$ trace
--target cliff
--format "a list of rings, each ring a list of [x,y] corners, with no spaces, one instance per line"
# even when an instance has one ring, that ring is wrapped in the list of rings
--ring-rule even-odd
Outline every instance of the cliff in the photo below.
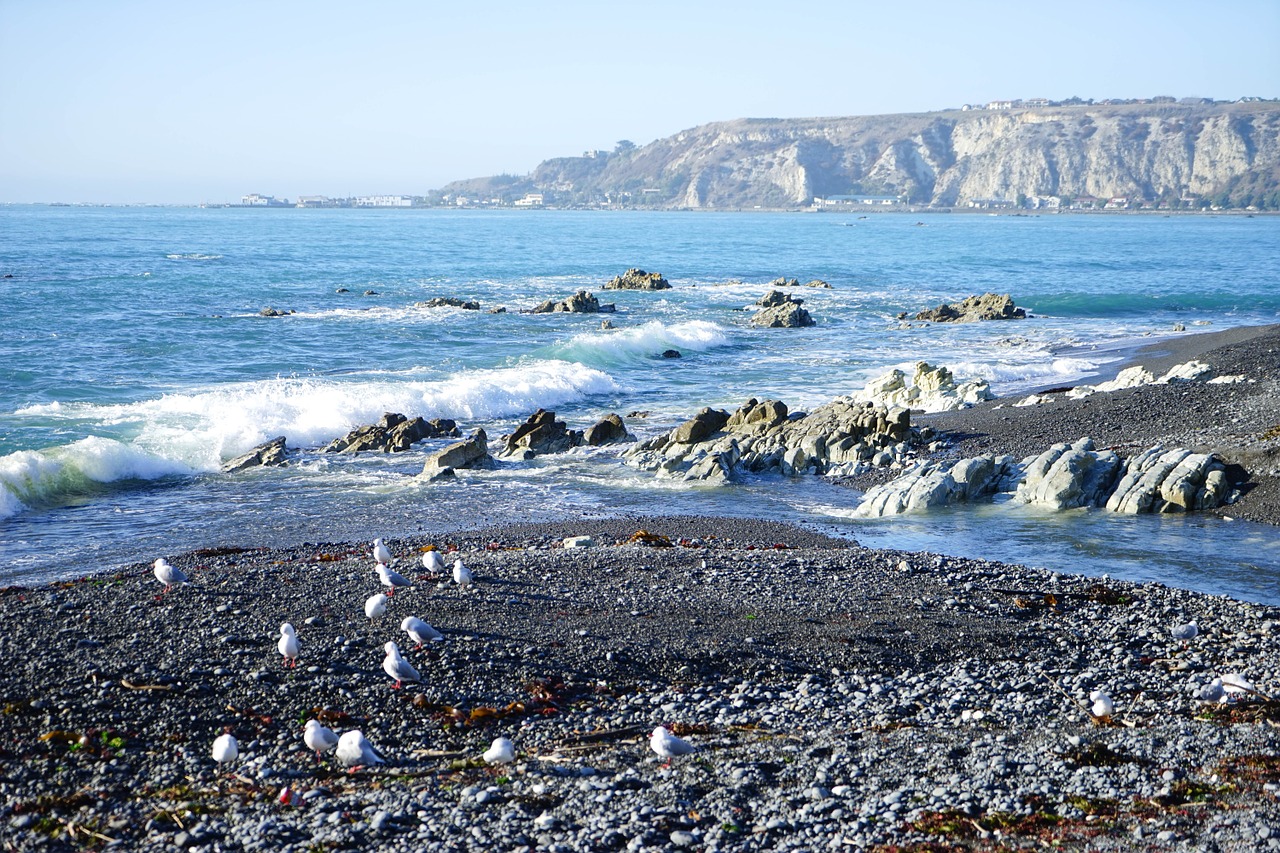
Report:
[[[914,204],[953,206],[985,199],[1119,197],[1178,205],[1182,199],[1228,207],[1280,208],[1280,101],[1243,103],[1074,106],[812,119],[744,119],[706,124],[645,145],[544,161],[528,176],[478,179],[453,183],[441,192],[513,200],[531,192],[543,193],[548,204],[617,204],[674,208],[803,207],[818,197],[861,194],[898,197]]]

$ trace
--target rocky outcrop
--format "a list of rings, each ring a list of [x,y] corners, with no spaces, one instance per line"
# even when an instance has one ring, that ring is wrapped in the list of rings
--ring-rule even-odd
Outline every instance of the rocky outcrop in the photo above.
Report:
[[[796,278],[779,277],[767,283],[769,288],[796,287],[801,286],[801,282]],[[820,279],[812,279],[802,285],[807,287],[825,289],[831,289],[831,285],[827,282]],[[741,283],[739,282],[729,282],[732,283]]]
[[[452,475],[454,469],[478,468],[489,467],[494,463],[488,451],[487,435],[483,429],[478,429],[471,437],[455,443],[429,456],[425,462],[420,477],[427,480],[432,480]]]
[[[1105,503],[1115,483],[1122,466],[1122,460],[1112,451],[1096,451],[1091,439],[1085,438],[1072,444],[1060,443],[1024,463],[1014,497],[1017,501],[1059,509],[1100,506]]]
[[[414,307],[421,308],[428,308],[451,307],[459,308],[465,310],[479,310],[481,306],[479,302],[474,300],[468,300],[452,297],[436,297],[428,300],[416,302]]]
[[[897,479],[868,490],[854,511],[858,517],[882,517],[960,502],[968,502],[1011,491],[1015,501],[1055,509],[1103,507],[1111,511],[1132,514],[1148,512],[1182,512],[1217,508],[1229,500],[1234,490],[1222,461],[1213,455],[1156,447],[1123,461],[1113,451],[1096,451],[1091,440],[1084,438],[1072,444],[1057,444],[1040,455],[1016,462],[1010,457],[983,456],[959,461],[953,465],[932,461],[919,464]]]
[[[970,296],[955,304],[943,304],[935,308],[922,311],[915,315],[914,319],[919,321],[942,322],[973,322],[995,320],[1026,319],[1026,313],[1024,309],[1016,307],[1011,296],[1007,294],[986,293],[979,296]]]
[[[234,473],[255,467],[279,467],[287,465],[286,448],[286,436],[279,436],[259,445],[249,452],[224,463],[221,468],[223,473]]]
[[[639,268],[631,268],[622,274],[611,279],[602,286],[604,290],[662,290],[671,288],[670,284],[660,273],[651,273]]]
[[[982,401],[996,399],[985,379],[974,379],[958,383],[950,370],[942,366],[935,367],[926,362],[917,362],[910,378],[900,369],[895,369],[870,381],[857,396],[866,401],[882,405],[906,407],[918,412],[939,412],[966,408]]]
[[[534,314],[547,313],[610,313],[616,310],[615,304],[609,303],[601,304],[591,291],[579,290],[574,295],[558,301],[554,300],[547,300],[529,311]]]
[[[259,309],[258,316],[272,318],[283,317],[292,315],[297,312],[291,309],[283,310],[271,306],[267,306]]]
[[[761,308],[749,321],[751,325],[769,328],[786,328],[814,326],[814,320],[807,310],[801,307],[804,300],[795,298],[778,290],[770,290],[754,304]]]
[[[619,415],[611,413],[583,432],[583,441],[589,446],[599,446],[628,441],[632,438],[625,425],[624,421]]]
[[[871,406],[843,396],[805,415],[791,416],[782,401],[751,399],[733,413],[707,408],[665,434],[640,442],[624,454],[624,461],[638,468],[654,471],[661,477],[721,484],[732,481],[744,473],[819,474],[849,474],[865,466],[898,464],[906,454],[904,442],[911,436],[908,410]]]
[[[1223,462],[1212,454],[1195,453],[1184,449],[1166,450],[1158,445],[1127,461],[1124,472],[1110,497],[1106,500],[1106,508],[1116,512],[1133,514],[1147,512],[1182,512],[1215,508],[1224,504],[1233,490]]]
[[[377,424],[362,426],[335,440],[325,447],[325,452],[354,453],[364,451],[403,452],[419,441],[429,438],[456,437],[460,435],[455,422],[450,419],[433,419],[428,421],[420,417],[409,418],[399,413],[385,413]]]
[[[1172,203],[1191,195],[1239,206],[1273,199],[1280,175],[1280,105],[1270,102],[1242,104],[1186,104],[1078,105],[814,119],[741,119],[705,124],[626,152],[600,152],[545,161],[523,180],[481,179],[451,184],[442,191],[515,200],[528,192],[542,192],[566,205],[629,197],[634,186],[662,189],[635,199],[636,205],[697,208],[808,207],[818,198],[861,193],[898,197],[911,204],[950,206],[995,199],[1013,203],[1020,197],[1068,202],[1077,197],[1163,200]]]

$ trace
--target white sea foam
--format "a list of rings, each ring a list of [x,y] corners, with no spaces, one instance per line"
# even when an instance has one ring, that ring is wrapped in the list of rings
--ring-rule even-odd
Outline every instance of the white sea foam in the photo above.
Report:
[[[676,349],[683,353],[706,351],[727,344],[729,339],[725,329],[714,322],[698,320],[669,324],[654,320],[638,326],[581,333],[549,348],[549,352],[561,358],[605,365],[615,364],[660,356],[665,350]]]
[[[54,501],[61,497],[82,493],[93,483],[103,484],[132,479],[149,480],[192,473],[188,466],[113,439],[91,436],[67,445],[39,451],[19,451],[0,458],[0,519],[14,515],[30,505]]]
[[[200,261],[217,260],[223,257],[221,254],[214,254],[196,253],[174,253],[166,254],[166,258],[172,260],[195,260]]]
[[[80,427],[108,429],[133,436],[129,444],[94,437],[54,450],[10,454],[0,472],[8,497],[4,506],[62,488],[45,485],[73,470],[98,483],[131,478],[152,479],[170,474],[217,471],[223,462],[277,435],[285,435],[291,446],[318,447],[360,425],[376,422],[388,410],[427,418],[444,417],[461,421],[464,428],[477,421],[514,416],[584,400],[592,395],[617,392],[619,387],[609,374],[580,364],[544,359],[497,369],[466,371],[436,380],[409,380],[389,374],[319,378],[285,378],[227,385],[134,403],[108,406],[58,402],[24,408],[19,415],[77,422]]]

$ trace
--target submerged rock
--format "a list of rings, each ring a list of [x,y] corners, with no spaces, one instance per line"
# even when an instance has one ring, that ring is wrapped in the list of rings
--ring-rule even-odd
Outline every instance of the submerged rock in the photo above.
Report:
[[[286,436],[279,436],[259,445],[249,452],[233,459],[223,464],[221,470],[225,473],[234,473],[254,467],[278,467],[287,465],[286,450]]]
[[[631,268],[619,276],[614,277],[603,285],[603,289],[610,290],[662,290],[671,288],[670,284],[660,273],[651,273],[639,268]]]
[[[377,424],[359,427],[326,446],[325,452],[353,453],[362,451],[403,452],[419,441],[429,438],[456,437],[460,435],[455,422],[450,419],[435,419],[428,421],[420,417],[409,419],[404,414],[387,412]]]
[[[475,300],[468,300],[452,297],[436,297],[428,300],[416,302],[414,307],[423,308],[454,307],[466,310],[479,310],[481,306],[479,302]]]
[[[915,320],[938,322],[971,322],[993,320],[1024,319],[1027,315],[1024,309],[1016,307],[1011,296],[1007,294],[986,293],[980,296],[971,296],[955,304],[944,304],[932,309],[922,311],[915,315]]]

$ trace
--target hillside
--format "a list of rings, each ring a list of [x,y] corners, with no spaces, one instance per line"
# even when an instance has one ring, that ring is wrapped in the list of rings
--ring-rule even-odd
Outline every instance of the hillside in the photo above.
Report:
[[[1129,206],[1143,204],[1280,209],[1280,101],[1246,103],[1090,105],[833,118],[785,119],[740,119],[703,125],[645,145],[544,161],[528,176],[505,176],[454,182],[440,191],[444,195],[516,200],[528,193],[542,193],[547,204],[729,209],[807,207],[817,198],[854,195],[893,196],[911,204],[947,207],[1041,199],[1045,206],[1068,205],[1079,198],[1089,205],[1123,197]]]

